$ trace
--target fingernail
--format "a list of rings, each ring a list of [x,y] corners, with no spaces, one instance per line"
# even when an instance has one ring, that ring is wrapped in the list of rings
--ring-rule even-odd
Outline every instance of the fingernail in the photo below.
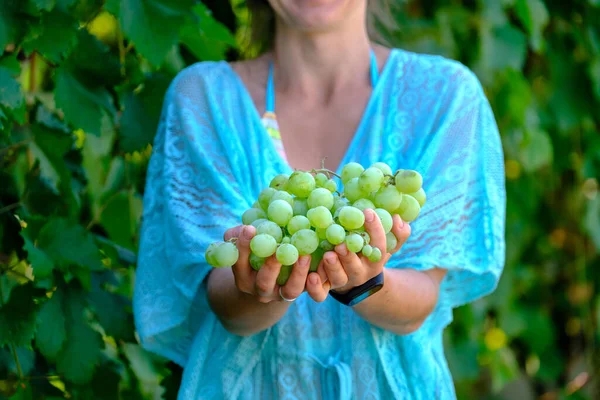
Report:
[[[325,259],[327,263],[327,264],[332,265],[335,263],[335,257],[333,256],[329,256],[325,258]]]
[[[308,264],[309,257],[307,256],[301,256],[299,260],[299,265],[300,267],[304,267],[308,266],[309,262]]]
[[[316,285],[318,284],[318,276],[313,274],[314,275],[310,275],[308,279],[311,284]]]
[[[400,221],[399,226],[401,228],[403,228],[405,223],[404,222],[400,216],[399,218]]]
[[[336,251],[339,255],[344,256],[345,256],[348,254],[348,250],[346,246],[344,245],[340,245],[336,247]]]
[[[250,227],[246,226],[245,226],[242,233],[244,238],[246,239],[250,239],[252,238],[251,229]]]
[[[372,222],[374,220],[375,214],[372,210],[368,209],[367,209],[365,213],[365,220],[368,222]]]

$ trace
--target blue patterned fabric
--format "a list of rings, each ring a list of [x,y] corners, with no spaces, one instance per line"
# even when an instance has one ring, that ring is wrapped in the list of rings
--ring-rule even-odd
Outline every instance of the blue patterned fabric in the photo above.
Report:
[[[402,337],[371,325],[331,298],[316,304],[306,293],[293,303],[285,316],[271,328],[250,337],[240,337],[227,333],[207,304],[204,279],[210,270],[203,253],[210,242],[221,240],[225,229],[241,224],[241,216],[275,174],[292,171],[279,154],[261,122],[261,118],[241,80],[226,62],[202,62],[189,67],[176,76],[167,93],[148,173],[134,300],[135,321],[143,346],[185,367],[179,399],[452,399],[456,396],[442,347],[442,331],[452,320],[452,309],[488,294],[495,289],[504,264],[505,189],[502,147],[493,114],[477,78],[464,65],[438,56],[420,55],[395,48],[384,67],[359,126],[341,165],[354,160],[366,166],[382,160],[394,168],[416,169],[423,174],[428,200],[419,218],[411,224],[413,233],[402,250],[389,261],[386,268],[430,269],[437,266],[450,270],[441,285],[439,302],[420,330]]]

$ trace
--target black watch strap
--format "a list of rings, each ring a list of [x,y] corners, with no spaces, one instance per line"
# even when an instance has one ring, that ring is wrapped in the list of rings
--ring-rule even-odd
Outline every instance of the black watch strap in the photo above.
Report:
[[[332,297],[341,303],[349,306],[353,306],[379,291],[383,287],[384,281],[384,274],[383,271],[381,273],[360,285],[343,294],[337,293],[332,290],[329,293]]]

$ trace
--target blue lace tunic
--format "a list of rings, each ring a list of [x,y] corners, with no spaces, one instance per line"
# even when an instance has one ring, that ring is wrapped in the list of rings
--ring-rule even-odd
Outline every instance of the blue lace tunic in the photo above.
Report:
[[[173,81],[167,93],[148,173],[134,301],[135,322],[144,347],[185,367],[179,399],[454,399],[456,394],[442,348],[442,331],[452,320],[452,309],[494,291],[504,265],[505,190],[502,146],[492,111],[476,76],[460,63],[437,56],[423,55],[394,49],[383,68],[358,128],[341,164],[356,161],[366,166],[381,160],[394,168],[412,168],[422,172],[428,199],[419,218],[411,224],[413,233],[401,251],[392,257],[385,267],[424,270],[437,267],[448,269],[436,308],[418,331],[403,337],[371,325],[331,298],[316,304],[306,293],[293,303],[286,314],[275,326],[247,338],[227,333],[207,304],[205,277],[210,270],[203,255],[208,244],[221,239],[226,229],[240,224],[241,216],[275,174],[292,171],[272,142],[249,95],[238,76],[226,62],[200,62],[185,69]]]

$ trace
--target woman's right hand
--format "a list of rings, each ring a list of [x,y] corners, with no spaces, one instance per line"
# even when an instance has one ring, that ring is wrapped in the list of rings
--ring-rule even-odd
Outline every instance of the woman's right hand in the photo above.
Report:
[[[237,236],[237,247],[239,251],[238,262],[232,266],[236,287],[242,292],[256,297],[259,302],[266,303],[283,300],[279,293],[280,287],[276,282],[281,266],[274,255],[266,259],[265,263],[259,271],[255,271],[250,265],[249,260],[250,252],[250,242],[256,233],[256,229],[249,225],[240,225],[225,231],[224,240],[229,240]],[[329,285],[325,271],[320,265],[318,273],[319,279],[308,279],[311,257],[307,255],[300,257],[294,266],[287,282],[281,289],[281,295],[287,299],[296,299],[306,290],[313,299],[318,302],[324,301],[328,295]]]

